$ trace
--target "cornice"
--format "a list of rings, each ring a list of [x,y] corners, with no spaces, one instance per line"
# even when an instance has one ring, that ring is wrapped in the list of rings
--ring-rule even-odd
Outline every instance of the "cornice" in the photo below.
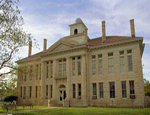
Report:
[[[121,41],[119,41],[111,43],[104,43],[100,45],[96,46],[91,46],[89,47],[91,51],[92,50],[102,48],[107,48],[105,47],[109,48],[107,47],[117,46],[125,44],[139,42],[143,42],[143,38],[141,37],[142,38],[137,38],[129,39]]]

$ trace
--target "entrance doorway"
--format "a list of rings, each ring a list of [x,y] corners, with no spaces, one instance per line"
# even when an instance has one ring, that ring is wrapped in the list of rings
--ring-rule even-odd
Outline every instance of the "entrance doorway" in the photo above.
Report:
[[[64,99],[65,101],[66,95],[66,89],[64,85],[61,85],[59,88],[59,102],[62,103],[63,101]]]

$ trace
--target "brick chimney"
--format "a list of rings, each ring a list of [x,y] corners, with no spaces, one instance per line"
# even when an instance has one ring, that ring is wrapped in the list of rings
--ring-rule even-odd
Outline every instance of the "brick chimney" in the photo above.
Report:
[[[29,41],[29,49],[28,56],[31,56],[32,50],[32,41]]]
[[[106,41],[106,40],[105,27],[105,21],[102,21],[102,43],[105,43]]]
[[[131,19],[130,22],[131,34],[132,39],[134,36],[135,38],[135,28],[134,23],[134,19]]]
[[[44,39],[43,43],[44,41],[43,45],[44,43],[43,47],[43,51],[45,51],[47,48],[47,39]]]

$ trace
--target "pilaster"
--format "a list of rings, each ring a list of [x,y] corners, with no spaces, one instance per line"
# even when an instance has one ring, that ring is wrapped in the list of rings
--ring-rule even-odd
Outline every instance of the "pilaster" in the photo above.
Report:
[[[82,81],[81,92],[81,100],[82,98],[84,102],[84,106],[87,106],[87,90],[86,86],[87,88],[87,83],[86,70],[86,66],[85,55],[82,55],[81,64],[82,65],[81,68]]]

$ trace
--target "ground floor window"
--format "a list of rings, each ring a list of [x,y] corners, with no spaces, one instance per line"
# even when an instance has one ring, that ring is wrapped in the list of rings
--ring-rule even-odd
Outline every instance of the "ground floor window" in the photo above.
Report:
[[[103,83],[99,83],[99,98],[103,98],[104,94],[103,93]]]
[[[113,82],[111,82],[109,83],[110,87],[110,98],[115,98],[115,83]]]
[[[81,96],[81,84],[78,84],[78,97],[80,100]]]
[[[52,85],[50,85],[50,100],[52,97],[52,93],[53,89]]]
[[[73,84],[72,87],[73,91],[72,89],[73,93],[73,98],[76,98],[76,87],[75,86],[77,85]]]
[[[122,81],[121,83],[122,89],[122,98],[126,98],[127,97],[126,92],[126,81]]]

